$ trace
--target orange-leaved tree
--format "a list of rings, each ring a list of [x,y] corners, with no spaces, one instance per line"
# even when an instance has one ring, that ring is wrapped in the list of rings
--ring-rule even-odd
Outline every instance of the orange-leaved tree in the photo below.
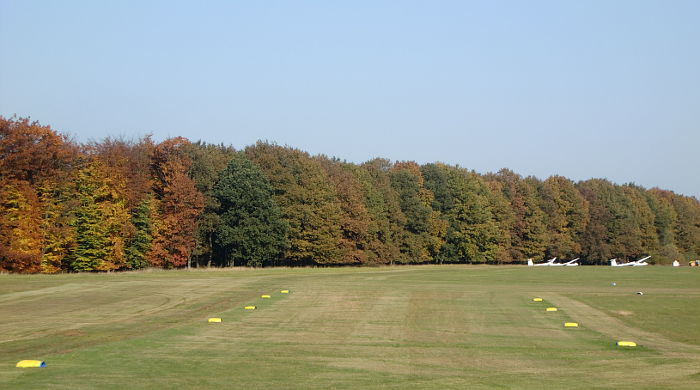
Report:
[[[159,220],[154,222],[153,242],[147,256],[149,263],[154,266],[161,266],[167,268],[189,266],[195,242],[196,220],[204,206],[204,197],[197,189],[194,182],[187,174],[191,161],[186,151],[189,141],[181,137],[166,140],[155,146],[152,158],[152,171],[154,178],[153,188],[156,196]]]

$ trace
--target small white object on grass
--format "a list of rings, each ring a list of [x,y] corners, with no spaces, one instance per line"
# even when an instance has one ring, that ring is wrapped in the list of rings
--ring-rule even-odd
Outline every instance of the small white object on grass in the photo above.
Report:
[[[613,281],[612,286],[616,286],[616,283],[614,282]]]
[[[644,293],[640,291],[635,294],[639,295],[644,295]]]

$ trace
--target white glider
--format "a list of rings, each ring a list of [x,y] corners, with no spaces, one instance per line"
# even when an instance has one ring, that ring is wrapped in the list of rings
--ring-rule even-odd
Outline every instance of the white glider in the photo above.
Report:
[[[577,261],[581,258],[576,258],[568,262],[561,264],[564,266],[579,266],[579,263]]]
[[[536,264],[533,263],[532,259],[528,259],[528,266],[564,266],[564,264],[558,263],[555,262],[557,258],[555,257],[551,259],[544,263],[540,263]]]
[[[616,259],[612,259],[610,260],[611,266],[616,267],[638,266],[645,266],[650,265],[645,261],[652,257],[648,256],[641,259],[635,261],[624,263],[617,263]]]

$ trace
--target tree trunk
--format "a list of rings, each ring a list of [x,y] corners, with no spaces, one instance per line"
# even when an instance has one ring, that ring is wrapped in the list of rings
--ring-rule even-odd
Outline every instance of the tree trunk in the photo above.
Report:
[[[210,268],[211,266],[213,254],[212,235],[210,232],[209,237],[209,256],[207,266],[207,268]]]

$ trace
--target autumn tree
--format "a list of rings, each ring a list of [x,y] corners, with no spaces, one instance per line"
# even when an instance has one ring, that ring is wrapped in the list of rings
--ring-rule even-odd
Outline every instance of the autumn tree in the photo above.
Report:
[[[284,257],[293,265],[316,264],[338,264],[342,262],[339,243],[343,240],[340,225],[341,209],[334,189],[319,162],[313,159],[306,153],[296,149],[260,142],[245,149],[246,156],[261,168],[270,181],[274,192],[273,198],[282,209],[283,217],[290,226],[287,234],[289,246]]]
[[[394,165],[389,172],[391,185],[398,195],[401,209],[406,218],[401,249],[410,262],[420,263],[433,261],[434,257],[438,254],[443,244],[446,231],[446,224],[439,219],[440,211],[431,209],[431,204],[434,197],[432,192],[424,186],[424,180],[419,166],[414,162],[399,162]]]
[[[441,262],[464,262],[479,263],[496,261],[499,241],[499,227],[489,200],[489,188],[481,178],[465,169],[438,163],[425,165],[423,169],[427,189],[435,189],[434,208],[439,210],[449,224],[446,236],[446,241],[438,256]]]
[[[136,141],[108,137],[98,143],[92,143],[86,146],[87,153],[99,160],[113,182],[120,183],[117,189],[125,200],[127,209],[135,210],[152,191],[151,169],[151,161],[154,145],[149,136]]]
[[[633,184],[627,184],[622,186],[622,190],[625,196],[629,201],[630,210],[635,226],[633,233],[637,244],[634,250],[638,256],[655,255],[654,262],[660,263],[664,261],[663,256],[658,256],[660,244],[655,227],[655,215],[648,202],[645,189]]]
[[[41,223],[41,213],[38,199],[34,190],[27,181],[19,180],[3,180],[0,189],[0,237],[0,270],[15,272],[39,272],[41,263],[41,244],[42,240]]]
[[[657,234],[659,248],[655,256],[663,262],[670,262],[674,260],[691,260],[700,256],[700,203],[696,198],[679,195],[667,190],[653,188],[644,192],[648,205],[654,216],[654,226]]]
[[[48,241],[53,237],[45,234],[43,227],[47,226],[46,220],[50,213],[45,213],[44,201],[46,197],[42,190],[56,185],[66,178],[77,153],[77,148],[64,136],[57,134],[48,126],[43,126],[26,118],[0,118],[0,203],[0,267],[20,272],[38,272],[42,270],[40,266],[45,248],[56,243]]]
[[[180,137],[166,140],[155,146],[153,155],[151,168],[156,206],[159,216],[158,221],[154,221],[154,227],[153,238],[147,258],[152,266],[175,267],[189,266],[195,242],[196,220],[204,205],[203,195],[197,191],[194,182],[188,175],[188,170],[191,164],[191,160],[186,151],[189,141]]]
[[[346,264],[366,264],[368,260],[368,254],[366,250],[368,246],[370,217],[364,203],[362,185],[354,173],[355,165],[322,156],[316,158],[324,169],[337,194],[341,212],[340,223],[341,232],[340,251],[340,262]]]
[[[653,188],[645,192],[647,202],[654,216],[654,225],[657,235],[659,247],[655,257],[663,260],[670,259],[679,260],[681,256],[680,250],[676,247],[675,228],[678,218],[678,216],[672,202],[673,192],[664,190]]]
[[[581,194],[572,181],[561,176],[551,176],[543,182],[540,188],[540,201],[547,227],[547,248],[546,252],[548,257],[558,257],[562,259],[569,259],[581,256],[582,248],[580,242],[589,220],[588,203]]]
[[[369,216],[367,249],[368,263],[373,264],[392,264],[396,262],[406,262],[407,260],[402,254],[400,248],[406,218],[401,209],[398,194],[391,185],[389,174],[392,164],[386,159],[373,159],[361,165],[354,172],[361,185],[365,207]]]
[[[543,213],[538,204],[537,191],[538,182],[533,178],[524,179],[519,175],[507,169],[502,169],[496,175],[487,175],[486,180],[497,183],[498,185],[492,184],[492,186],[499,188],[501,193],[509,203],[512,220],[501,223],[502,229],[508,229],[508,234],[510,241],[509,256],[511,260],[522,261],[528,258],[541,258],[544,254],[546,247],[546,234]]]
[[[674,194],[671,199],[672,204],[677,216],[674,228],[674,233],[676,245],[681,252],[685,260],[692,260],[700,257],[700,204],[696,198]]]
[[[34,186],[42,180],[57,175],[61,170],[66,170],[73,161],[77,151],[74,145],[65,136],[57,134],[48,126],[42,126],[37,122],[30,122],[28,118],[15,118],[7,119],[0,116],[0,178],[25,181]]]
[[[590,220],[581,240],[583,252],[590,261],[602,264],[613,258],[633,259],[647,254],[649,243],[644,240],[644,222],[641,218],[645,215],[650,215],[649,211],[640,209],[645,206],[640,198],[636,203],[625,191],[623,187],[615,185],[604,179],[592,179],[578,183],[577,187],[589,204],[589,210]]]
[[[507,262],[550,256],[569,258],[580,255],[586,262],[602,264],[612,257],[630,259],[649,254],[659,263],[700,257],[700,201],[655,187],[649,190],[633,184],[618,185],[603,179],[592,179],[576,183],[557,175],[542,181],[533,177],[524,178],[507,169],[484,176],[457,166],[390,161],[378,158],[358,165],[322,156],[313,157],[297,149],[259,142],[237,155],[233,148],[173,138],[156,145],[148,136],[136,141],[110,138],[80,146],[48,127],[24,118],[0,118],[0,270],[18,272],[101,271],[161,267],[243,264],[253,266],[279,264],[304,265],[379,264],[437,262]]]
[[[494,220],[498,226],[498,245],[495,256],[495,262],[500,264],[505,263],[520,262],[523,258],[519,256],[514,256],[513,245],[513,228],[516,221],[516,217],[510,202],[503,193],[502,183],[482,177],[489,190],[487,194],[494,218]]]
[[[99,161],[109,177],[111,182],[110,186],[124,201],[124,206],[129,214],[128,221],[124,222],[123,240],[124,252],[127,267],[131,269],[143,268],[148,265],[146,258],[152,240],[153,226],[152,220],[154,216],[151,171],[151,160],[154,149],[154,144],[148,136],[136,141],[121,139],[107,138],[98,143],[92,143],[87,146],[87,152]]]

